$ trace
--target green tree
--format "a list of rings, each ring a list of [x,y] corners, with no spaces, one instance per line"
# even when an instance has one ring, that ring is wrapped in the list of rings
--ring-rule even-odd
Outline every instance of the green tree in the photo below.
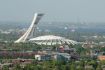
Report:
[[[75,65],[72,63],[70,66],[70,70],[75,70]]]
[[[9,67],[6,65],[4,65],[2,69],[3,70],[9,70]]]
[[[22,70],[21,66],[18,64],[14,66],[13,70]]]
[[[77,66],[79,67],[75,70],[84,70],[83,66]]]
[[[101,65],[99,63],[96,69],[97,70],[102,70]]]

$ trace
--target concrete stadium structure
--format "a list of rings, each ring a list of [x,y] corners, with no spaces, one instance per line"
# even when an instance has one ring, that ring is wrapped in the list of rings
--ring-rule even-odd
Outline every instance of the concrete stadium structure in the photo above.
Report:
[[[19,38],[19,39],[15,41],[15,43],[24,42],[25,42],[31,38],[33,37],[35,29],[39,21],[43,15],[44,14],[41,14],[35,13],[32,23],[24,35]]]
[[[44,35],[46,36],[41,36],[34,38],[33,38],[28,41],[41,45],[57,45],[68,44],[72,44],[73,45],[77,43],[76,41],[70,40],[63,37],[51,35]]]
[[[35,29],[39,21],[43,15],[44,14],[40,14],[36,13],[34,16],[32,23],[28,29],[23,36],[22,36],[17,40],[14,42],[17,43],[24,42],[22,43],[27,42],[33,42],[41,45],[42,44],[47,45],[51,45],[62,44],[66,44],[64,43],[69,44],[76,44],[76,42],[72,40],[67,39],[63,37],[62,37],[51,35],[42,36],[34,38],[33,39],[34,35]]]

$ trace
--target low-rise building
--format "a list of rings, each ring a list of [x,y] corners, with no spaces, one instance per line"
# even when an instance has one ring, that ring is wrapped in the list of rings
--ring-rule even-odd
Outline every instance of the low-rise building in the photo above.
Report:
[[[105,55],[101,55],[97,57],[99,58],[98,59],[102,61],[103,60],[105,60]]]
[[[47,54],[36,54],[35,57],[36,60],[42,61],[51,60],[52,59],[51,55]]]
[[[59,61],[69,61],[71,57],[70,54],[66,53],[58,53],[55,55],[55,59]]]

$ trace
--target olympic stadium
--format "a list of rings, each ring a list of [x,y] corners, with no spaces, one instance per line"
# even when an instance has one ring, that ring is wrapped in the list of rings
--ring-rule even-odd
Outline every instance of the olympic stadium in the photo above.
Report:
[[[36,28],[39,21],[42,17],[44,14],[40,13],[35,13],[33,20],[30,26],[27,31],[22,35],[24,36],[22,36],[17,40],[14,42],[17,43],[24,42],[22,43],[26,42],[30,42],[35,43],[40,45],[44,44],[42,45],[55,45],[60,44],[58,45],[67,44],[72,44],[73,45],[77,43],[76,41],[70,40],[63,37],[51,35],[40,36],[35,38],[32,38],[35,36],[33,36]]]
[[[41,45],[57,45],[68,44],[72,44],[73,45],[77,43],[76,41],[70,40],[63,37],[51,35],[46,35],[44,36],[40,36],[35,38],[31,38],[29,41],[33,43],[35,43]]]

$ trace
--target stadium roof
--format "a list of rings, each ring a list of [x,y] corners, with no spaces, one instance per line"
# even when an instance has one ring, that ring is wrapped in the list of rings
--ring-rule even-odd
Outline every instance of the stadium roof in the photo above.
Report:
[[[41,44],[46,45],[55,45],[60,44],[58,45],[67,44],[72,44],[73,45],[77,43],[76,41],[70,40],[63,37],[51,35],[44,35],[46,36],[41,36],[34,38],[32,38],[28,41],[33,42],[34,42],[40,45],[43,45]]]

